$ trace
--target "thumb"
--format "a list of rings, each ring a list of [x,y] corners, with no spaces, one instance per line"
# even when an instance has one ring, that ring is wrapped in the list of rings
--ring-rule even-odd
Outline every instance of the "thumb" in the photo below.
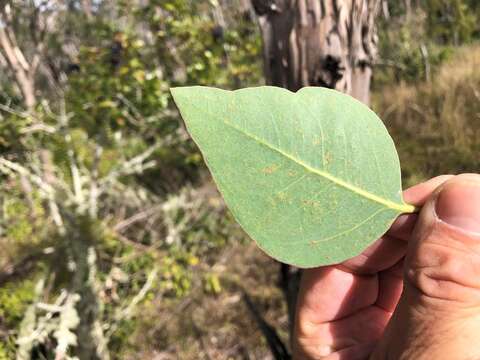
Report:
[[[422,209],[407,251],[404,272],[404,291],[385,333],[384,338],[377,349],[376,354],[388,353],[394,359],[461,359],[480,358],[480,350],[477,337],[480,332],[480,175],[465,174],[454,177],[446,182],[435,192]]]
[[[457,176],[446,182],[436,191],[421,211],[412,239],[408,249],[405,264],[405,280],[406,287],[411,287],[423,305],[437,305],[442,304],[449,307],[480,306],[480,175],[466,174]]]

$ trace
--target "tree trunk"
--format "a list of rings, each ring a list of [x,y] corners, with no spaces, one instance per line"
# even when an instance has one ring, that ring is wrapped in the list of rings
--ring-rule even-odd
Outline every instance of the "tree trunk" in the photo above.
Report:
[[[332,88],[347,93],[368,104],[372,65],[376,55],[377,38],[374,20],[380,8],[381,0],[252,0],[258,16],[264,44],[265,75],[269,84],[286,88],[295,91],[305,86],[320,86]]]
[[[82,3],[81,1],[83,11],[85,14],[88,20],[92,20],[93,17],[92,4],[91,0],[82,0]]]

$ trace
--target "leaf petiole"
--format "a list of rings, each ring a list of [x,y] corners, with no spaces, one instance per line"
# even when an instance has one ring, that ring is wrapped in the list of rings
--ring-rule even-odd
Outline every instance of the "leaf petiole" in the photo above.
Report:
[[[405,204],[402,208],[402,213],[409,214],[415,213],[419,213],[422,207],[417,206],[409,204]]]

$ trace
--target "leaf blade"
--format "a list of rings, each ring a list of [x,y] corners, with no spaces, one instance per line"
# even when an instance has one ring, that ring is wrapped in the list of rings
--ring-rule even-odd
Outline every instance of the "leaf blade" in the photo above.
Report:
[[[220,190],[236,219],[262,249],[275,258],[297,266],[310,267],[341,261],[358,253],[369,243],[386,231],[394,219],[402,212],[411,212],[413,207],[405,204],[401,198],[401,188],[399,164],[393,142],[375,114],[363,105],[342,94],[319,88],[305,88],[295,94],[283,89],[268,87],[245,89],[232,92],[211,88],[194,87],[173,89],[172,93],[193,138],[199,146]],[[345,145],[355,148],[355,141],[351,139],[353,132],[332,120],[349,118],[328,109],[329,105],[333,110],[346,105],[368,119],[363,125],[371,126],[373,133],[378,133],[388,154],[386,163],[383,154],[379,161],[393,170],[393,181],[386,179],[389,197],[380,196],[369,189],[358,177],[352,177],[358,184],[343,179],[337,174],[344,174],[348,169],[347,151],[339,160],[343,161],[343,166],[337,166],[340,161],[333,161],[332,172],[327,172],[329,151],[340,153],[340,149],[335,148],[340,142],[332,141],[330,134],[343,134]],[[376,224],[371,232],[363,222]],[[333,213],[343,218],[342,222],[334,221]],[[311,109],[315,109],[324,118],[318,119]],[[326,240],[330,248],[318,247]],[[349,209],[344,206],[354,203],[356,208]],[[332,186],[330,193],[321,191]],[[380,184],[374,184],[373,189],[378,190]],[[360,164],[365,163],[365,158],[360,157]],[[318,150],[317,138],[322,145]],[[371,148],[367,142],[364,147]],[[351,221],[347,218],[350,213]]]

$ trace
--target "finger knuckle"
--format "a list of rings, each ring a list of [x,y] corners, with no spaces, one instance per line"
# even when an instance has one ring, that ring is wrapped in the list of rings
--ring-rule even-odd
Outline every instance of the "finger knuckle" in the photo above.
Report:
[[[480,255],[468,251],[460,247],[453,247],[432,239],[420,246],[414,257],[409,263],[406,270],[406,280],[411,284],[424,296],[428,298],[452,301],[467,301],[471,300],[480,301]]]

